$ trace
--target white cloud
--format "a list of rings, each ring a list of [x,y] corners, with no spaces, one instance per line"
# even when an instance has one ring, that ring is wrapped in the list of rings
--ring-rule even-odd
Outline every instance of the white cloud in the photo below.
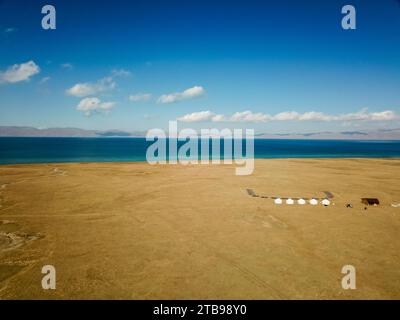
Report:
[[[285,112],[279,113],[273,116],[268,116],[267,114],[268,120],[285,121],[296,120],[299,118],[299,114],[296,112],[292,111],[289,111]]]
[[[100,80],[95,83],[85,82],[87,83],[78,83],[76,84],[72,87],[66,90],[66,94],[77,97],[83,97],[92,95],[104,92],[113,90],[116,86],[116,82],[114,81],[112,77],[107,77]]]
[[[264,122],[268,120],[269,120],[269,115],[264,114],[260,113],[254,113],[250,111],[245,111],[243,112],[238,112],[234,113],[231,117],[228,118],[228,121],[237,122]]]
[[[196,112],[189,114],[184,115],[184,116],[177,119],[178,121],[187,122],[197,122],[212,121],[212,120],[215,115],[210,111],[199,111],[201,112]]]
[[[332,117],[323,113],[311,111],[312,112],[306,112],[300,115],[299,114],[298,120],[305,121],[328,121],[332,120]]]
[[[381,112],[377,112],[369,113],[367,108],[365,108],[355,113],[343,114],[336,117],[335,120],[352,121],[368,120],[371,121],[380,121],[395,120],[399,118],[394,112],[390,110],[386,110]]]
[[[194,87],[187,89],[182,92],[173,93],[160,96],[158,100],[159,103],[172,103],[184,100],[192,99],[198,97],[202,96],[205,92],[204,88],[200,86],[194,86]]]
[[[319,112],[312,111],[310,112],[300,113],[293,111],[282,112],[275,115],[271,115],[262,113],[254,113],[250,111],[237,112],[229,116],[221,115],[222,114],[217,115],[209,111],[196,112],[179,117],[177,120],[184,122],[199,122],[203,121],[222,122],[250,122],[254,123],[258,122],[279,121],[383,121],[400,120],[400,118],[394,111],[388,110],[380,112],[369,112],[368,109],[363,109],[358,112],[338,115],[330,115]]]
[[[52,78],[48,76],[47,77],[43,77],[39,82],[39,84],[43,84],[47,82]]]
[[[73,67],[74,66],[70,63],[65,63],[61,64],[61,67],[65,69],[72,69]]]
[[[115,106],[115,102],[101,102],[101,100],[95,97],[91,97],[89,98],[85,98],[80,101],[76,108],[79,111],[83,111],[86,116],[90,116],[93,112],[107,112]]]
[[[126,77],[131,75],[131,72],[123,69],[113,69],[111,72],[112,76],[119,77]]]
[[[4,71],[0,71],[0,83],[15,83],[29,80],[30,78],[31,77],[40,72],[40,69],[38,65],[36,65],[34,61],[28,61],[28,62],[20,64],[13,64],[15,65],[9,67]]]
[[[221,122],[226,121],[225,118],[225,116],[221,114],[216,114],[218,115],[213,115],[212,119],[210,119],[214,122]]]
[[[131,74],[129,71],[122,69],[115,69],[111,71],[111,75],[107,77],[101,79],[96,82],[90,82],[78,83],[65,91],[69,95],[77,97],[85,97],[98,94],[104,92],[111,91],[115,89],[117,85],[114,79],[116,77],[125,77]],[[70,64],[66,63],[62,65],[65,68],[70,68],[74,67]]]
[[[151,94],[147,93],[141,94],[143,93],[138,93],[140,94],[131,95],[129,96],[129,100],[133,102],[141,102],[149,101],[151,98]]]
[[[7,34],[8,34],[18,31],[18,29],[13,27],[9,27],[9,28],[4,29],[4,33]]]
[[[387,111],[371,113],[370,118],[371,116],[371,120],[376,121],[386,121],[399,119],[399,117],[391,110],[385,110]]]
[[[269,120],[269,116],[261,113],[253,113],[250,111],[237,112],[230,116],[226,116],[222,114],[216,114],[210,111],[199,111],[201,112],[196,112],[182,116],[177,119],[178,121],[187,122],[203,122],[207,121],[216,122],[264,122]]]

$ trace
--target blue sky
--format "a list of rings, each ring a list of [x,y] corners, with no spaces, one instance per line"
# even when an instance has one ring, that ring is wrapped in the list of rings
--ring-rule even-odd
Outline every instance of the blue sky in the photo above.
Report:
[[[371,1],[195,1],[96,1],[44,1],[0,0],[0,125],[47,127],[77,127],[87,129],[145,130],[156,127],[167,128],[169,120],[180,119],[183,126],[197,128],[210,127],[253,128],[260,132],[298,132],[396,128],[400,126],[400,2],[395,0]],[[57,14],[57,30],[41,29],[41,7],[46,4],[54,4]],[[357,30],[343,30],[341,26],[341,7],[350,3],[356,8]]]

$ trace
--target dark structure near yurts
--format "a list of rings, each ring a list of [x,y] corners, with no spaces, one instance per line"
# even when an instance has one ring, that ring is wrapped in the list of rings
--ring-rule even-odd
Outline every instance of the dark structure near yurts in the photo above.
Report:
[[[379,199],[375,198],[363,198],[362,197],[361,202],[366,205],[371,205],[369,206],[373,205],[376,206],[380,204]]]
[[[323,191],[323,194],[324,192],[327,199],[331,199],[334,198],[333,194],[331,192],[327,191]]]
[[[248,194],[249,195],[253,197],[260,197],[251,189],[246,189],[246,190]]]

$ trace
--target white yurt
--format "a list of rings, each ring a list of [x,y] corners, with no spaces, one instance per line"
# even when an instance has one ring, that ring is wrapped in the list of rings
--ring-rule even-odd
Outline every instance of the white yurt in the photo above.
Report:
[[[290,198],[286,200],[286,204],[291,205],[295,204],[294,203],[294,200]]]
[[[277,197],[274,201],[275,204],[282,204],[282,199],[278,198]]]
[[[297,200],[298,204],[302,205],[306,204],[306,201],[305,200],[301,198],[300,200],[299,198],[298,202]]]
[[[330,201],[327,199],[325,199],[321,201],[321,204],[325,206],[329,206],[330,205]]]
[[[314,199],[312,199],[308,202],[312,205],[318,205],[318,201],[317,200],[313,198]]]

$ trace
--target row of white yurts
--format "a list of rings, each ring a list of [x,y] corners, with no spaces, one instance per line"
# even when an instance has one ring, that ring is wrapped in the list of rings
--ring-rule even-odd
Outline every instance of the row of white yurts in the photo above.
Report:
[[[298,205],[304,205],[308,202],[304,199],[300,198],[301,199],[296,200]],[[321,202],[321,204],[325,206],[328,206],[332,203],[327,199],[323,199]],[[318,200],[314,198],[313,198],[309,200],[309,204],[312,205],[318,205]],[[291,205],[295,204],[295,200],[288,198],[285,202],[286,204]],[[283,204],[283,200],[280,198],[276,198],[274,201],[275,204]]]

